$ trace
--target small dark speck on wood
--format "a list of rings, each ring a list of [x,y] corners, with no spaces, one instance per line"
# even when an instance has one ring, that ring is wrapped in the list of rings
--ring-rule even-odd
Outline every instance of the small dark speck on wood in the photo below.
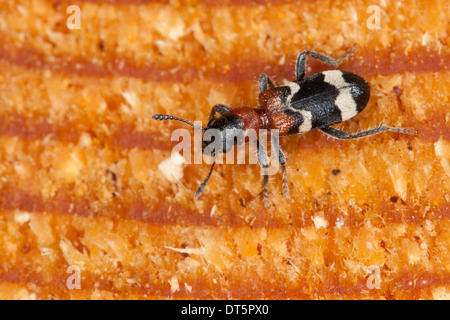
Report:
[[[340,169],[333,169],[332,172],[332,174],[336,176],[338,174],[341,172]]]

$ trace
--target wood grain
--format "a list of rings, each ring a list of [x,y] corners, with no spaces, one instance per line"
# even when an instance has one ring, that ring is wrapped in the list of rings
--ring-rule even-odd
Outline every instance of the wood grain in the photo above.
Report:
[[[369,1],[210,1],[86,0],[82,1],[22,0],[1,2],[0,6],[0,299],[438,299],[450,298],[450,91],[449,6],[447,1],[380,2],[380,29],[367,28]],[[311,50],[338,57],[356,43],[356,51],[338,68],[360,74],[371,84],[372,96],[366,109],[355,118],[337,127],[353,132],[383,124],[416,128],[417,137],[390,133],[354,141],[335,141],[317,132],[284,138],[280,143],[288,157],[288,177],[292,200],[286,201],[281,194],[281,175],[272,175],[269,184],[271,208],[265,209],[260,196],[261,178],[258,165],[218,165],[203,195],[194,201],[193,194],[209,170],[209,165],[181,164],[181,177],[173,179],[160,166],[177,143],[170,140],[173,129],[184,128],[183,124],[152,121],[153,113],[168,113],[205,123],[212,104],[223,103],[234,107],[257,104],[259,73],[265,73],[277,83],[293,79],[295,57],[300,51]],[[81,9],[81,30],[68,30],[66,8],[75,3]],[[69,265],[80,267],[81,289],[68,289]],[[328,67],[308,59],[308,74],[324,70]],[[369,286],[378,271],[379,289]]]

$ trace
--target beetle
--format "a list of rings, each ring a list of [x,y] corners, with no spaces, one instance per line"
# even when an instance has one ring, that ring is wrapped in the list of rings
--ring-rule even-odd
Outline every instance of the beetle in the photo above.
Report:
[[[277,87],[264,73],[259,76],[259,108],[251,108],[246,106],[234,108],[221,104],[217,104],[212,107],[207,126],[199,128],[203,130],[216,129],[219,133],[219,141],[222,141],[223,147],[214,150],[214,152],[206,151],[209,144],[205,140],[207,131],[203,133],[203,139],[202,152],[214,157],[209,173],[195,193],[195,198],[200,195],[208,182],[214,168],[216,156],[215,152],[220,153],[227,153],[235,144],[241,144],[245,142],[243,136],[248,129],[261,130],[279,130],[279,136],[283,136],[304,133],[316,129],[336,139],[355,139],[390,131],[409,134],[417,134],[413,128],[396,128],[383,125],[368,130],[353,134],[332,127],[330,126],[348,120],[359,114],[366,106],[370,97],[370,86],[363,78],[353,73],[336,70],[330,70],[305,76],[307,55],[335,68],[353,51],[354,46],[336,60],[328,56],[312,51],[303,51],[297,56],[295,71],[296,80]],[[257,139],[253,139],[256,144],[258,162],[263,170],[262,191],[265,207],[269,206],[267,189],[269,158],[267,152]],[[272,138],[272,146],[281,167],[283,183],[282,192],[286,199],[290,199],[286,168],[286,158],[277,141]],[[153,114],[153,120],[176,120],[184,122],[196,127],[192,122],[175,116],[159,114]]]

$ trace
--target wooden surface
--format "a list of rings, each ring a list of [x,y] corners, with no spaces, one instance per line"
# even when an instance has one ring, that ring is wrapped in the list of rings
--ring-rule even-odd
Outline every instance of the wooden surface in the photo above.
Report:
[[[450,297],[450,163],[449,1],[380,1],[380,29],[367,28],[371,1],[212,1],[196,2],[128,0],[78,1],[23,0],[0,3],[0,298],[75,299],[178,299],[182,298],[293,299],[438,299]],[[205,123],[212,104],[257,106],[257,76],[264,72],[277,83],[294,78],[294,59],[301,50],[314,50],[337,58],[356,42],[356,50],[339,68],[360,74],[371,84],[372,97],[361,115],[337,127],[353,132],[383,124],[416,128],[417,137],[388,133],[355,141],[335,141],[318,132],[284,138],[280,143],[288,157],[288,176],[292,200],[286,201],[281,195],[281,175],[272,176],[269,183],[271,209],[265,209],[260,197],[261,179],[257,165],[218,165],[203,195],[195,201],[192,196],[210,166],[169,164],[171,176],[163,168],[176,142],[169,141],[173,130],[188,127],[180,123],[162,123],[151,120],[152,113],[168,113]],[[81,30],[68,30],[66,8],[73,3],[81,8]],[[67,288],[68,266],[78,266],[81,276],[80,289]],[[308,59],[308,74],[327,67]],[[379,288],[372,287],[378,274]]]

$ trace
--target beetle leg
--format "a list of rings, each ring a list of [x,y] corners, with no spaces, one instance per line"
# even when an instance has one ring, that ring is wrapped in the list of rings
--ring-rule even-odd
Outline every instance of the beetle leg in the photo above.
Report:
[[[297,81],[301,80],[305,77],[306,63],[306,56],[308,55],[313,58],[316,59],[333,67],[337,67],[342,60],[346,58],[350,54],[351,54],[355,46],[354,44],[350,49],[336,60],[330,57],[311,51],[304,51],[298,55],[296,62],[296,77]]]
[[[211,121],[213,119],[214,119],[216,113],[218,113],[221,115],[223,115],[229,112],[230,109],[231,108],[227,106],[222,104],[217,104],[212,107],[211,112],[209,117],[209,121]]]
[[[387,131],[397,132],[401,133],[410,134],[418,134],[413,128],[395,128],[382,125],[373,129],[368,130],[364,131],[354,134],[350,134],[344,131],[334,128],[327,126],[318,128],[323,132],[337,139],[353,139],[360,138],[381,133]]]
[[[275,153],[276,154],[278,154],[278,160],[282,170],[282,178],[283,182],[282,191],[284,197],[288,200],[290,199],[290,196],[288,183],[286,169],[286,159],[284,154],[279,145],[278,139],[278,135],[271,135],[272,146]]]
[[[261,74],[259,77],[259,88],[260,92],[266,91],[268,88],[269,86],[269,89],[273,89],[275,87],[271,80],[264,74]]]
[[[202,193],[211,176],[215,166],[216,156],[214,156],[212,164],[209,172],[207,176],[198,188],[195,194],[194,193],[194,198],[195,198],[199,197]]]
[[[262,185],[262,190],[264,205],[267,209],[269,207],[268,192],[267,187],[269,176],[268,172],[269,162],[269,158],[267,152],[257,139],[255,141],[257,148],[257,155],[258,161],[261,167],[264,171]]]

